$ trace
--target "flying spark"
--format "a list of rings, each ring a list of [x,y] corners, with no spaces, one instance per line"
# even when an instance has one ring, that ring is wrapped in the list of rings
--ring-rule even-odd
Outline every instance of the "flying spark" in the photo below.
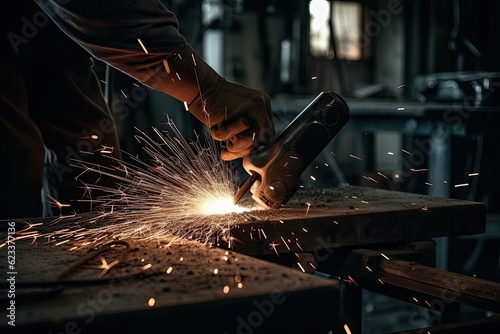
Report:
[[[411,156],[414,155],[412,153],[406,150],[402,149],[402,153],[403,152]]]
[[[165,69],[168,74],[172,71],[171,70],[167,60],[166,59],[162,59],[164,60],[162,61]]]
[[[139,37],[137,40],[140,45],[145,53],[148,54],[148,51],[143,43]]]
[[[41,226],[32,224],[18,233],[17,239],[45,239],[49,242],[61,245],[68,245],[68,249],[76,249],[88,246],[99,246],[111,240],[122,240],[127,239],[165,241],[169,243],[180,242],[187,239],[210,244],[218,244],[222,241],[230,243],[230,233],[231,227],[241,222],[245,217],[245,212],[261,207],[246,208],[232,204],[232,198],[237,188],[234,171],[229,163],[220,159],[217,143],[207,134],[203,137],[197,134],[194,140],[185,139],[171,120],[167,116],[168,132],[152,128],[155,139],[144,132],[137,130],[136,138],[142,145],[148,159],[141,159],[136,156],[130,156],[132,163],[117,159],[109,155],[103,154],[113,163],[104,167],[77,160],[73,165],[84,170],[81,174],[94,173],[101,177],[111,178],[117,186],[108,188],[97,184],[87,184],[88,194],[100,193],[103,195],[81,200],[91,202],[95,208],[93,212],[82,214],[60,215],[44,225],[44,231],[38,230]],[[52,198],[52,203],[61,210],[65,205]],[[6,243],[0,243],[0,248],[4,247]]]
[[[377,172],[377,174],[385,178],[386,180],[387,178],[387,176],[380,172]]]
[[[358,160],[364,160],[360,157],[352,154],[349,154],[350,157]]]
[[[427,168],[423,168],[419,169],[411,168],[410,171],[415,172],[426,172],[430,170]]]
[[[289,251],[290,249],[290,248],[284,238],[282,236],[280,237],[283,242]]]

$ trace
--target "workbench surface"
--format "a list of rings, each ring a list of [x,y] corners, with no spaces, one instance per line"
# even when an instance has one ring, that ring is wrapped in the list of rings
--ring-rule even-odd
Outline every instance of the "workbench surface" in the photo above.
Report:
[[[10,329],[41,332],[74,333],[102,330],[136,333],[161,328],[166,332],[182,329],[182,333],[234,333],[275,329],[292,329],[299,325],[308,327],[313,332],[325,332],[329,325],[328,310],[322,306],[337,295],[337,283],[289,268],[236,253],[192,242],[167,246],[160,243],[120,241],[108,246],[101,246],[102,254],[91,248],[70,251],[66,245],[22,240],[15,243],[15,267],[10,270],[5,265],[7,261],[7,249],[0,249],[1,273],[15,278],[14,284],[7,288],[15,292],[15,297],[7,298],[15,303],[15,328],[8,324],[9,318],[4,315],[0,325],[3,334]],[[2,298],[5,304],[7,292],[2,285]],[[80,260],[82,265],[71,268]],[[113,267],[105,271],[106,265]],[[113,262],[121,259],[115,266]]]
[[[87,247],[78,237],[79,230],[90,229],[95,225],[79,224],[79,217],[64,220],[53,218],[1,222],[0,239],[8,238],[9,225],[15,224],[15,232],[27,238],[15,241],[15,266],[9,269],[7,244],[0,248],[0,269],[8,278],[15,277],[15,298],[7,297],[12,284],[4,279],[2,299],[6,302],[15,301],[15,322],[17,328],[76,333],[78,329],[106,329],[111,331],[134,332],[151,328],[182,328],[184,332],[205,332],[230,333],[277,329],[290,332],[307,325],[310,333],[327,331],[333,320],[331,309],[324,306],[339,298],[339,282],[259,259],[260,255],[315,251],[331,247],[361,247],[372,244],[420,241],[440,237],[484,233],[486,209],[482,203],[354,186],[341,186],[336,188],[299,190],[286,207],[276,210],[254,210],[223,217],[225,221],[233,221],[230,226],[231,246],[221,241],[216,246],[187,240],[168,243],[161,240],[119,239],[110,234],[95,237]],[[0,326],[3,331],[11,328],[5,317]],[[59,231],[53,238],[40,237],[46,232]],[[247,195],[241,204],[256,205]],[[35,232],[31,238],[29,230],[21,231],[29,226]],[[73,242],[66,242],[65,229]],[[113,220],[112,214],[103,217]],[[104,218],[98,225],[107,224]]]
[[[277,210],[262,210],[249,212],[246,220],[233,227],[231,233],[237,241],[232,245],[232,249],[246,254],[255,255],[296,252],[312,252],[322,248],[351,246],[362,247],[367,245],[402,242],[409,242],[427,240],[438,237],[469,235],[484,233],[486,220],[486,208],[483,203],[374,188],[353,186],[340,186],[335,188],[319,189],[300,189],[284,208]]]

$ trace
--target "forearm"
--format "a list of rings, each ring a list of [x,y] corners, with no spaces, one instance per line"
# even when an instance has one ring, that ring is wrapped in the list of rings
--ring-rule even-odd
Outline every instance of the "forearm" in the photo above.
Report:
[[[190,112],[210,128],[214,139],[227,142],[221,154],[222,159],[230,160],[247,155],[253,147],[257,147],[275,133],[269,97],[266,93],[227,81],[212,69],[186,42],[185,38],[178,32],[178,22],[174,14],[164,7],[159,0],[35,0],[63,31],[97,58],[133,77],[148,86],[165,93],[187,104]]]
[[[58,0],[35,0],[50,17],[61,29],[95,57],[103,61],[133,77],[145,84],[189,103],[194,99],[196,92],[192,91],[188,92],[177,87],[184,84],[191,89],[194,78],[188,80],[187,75],[192,75],[192,69],[189,74],[177,73],[175,69],[178,56],[186,47],[186,40],[178,31],[179,24],[174,13],[165,8],[159,0]],[[179,67],[183,71],[190,66],[193,68],[193,62],[190,58],[189,63]],[[171,73],[167,73],[169,64],[174,68]],[[178,76],[184,76],[186,80],[181,83]]]

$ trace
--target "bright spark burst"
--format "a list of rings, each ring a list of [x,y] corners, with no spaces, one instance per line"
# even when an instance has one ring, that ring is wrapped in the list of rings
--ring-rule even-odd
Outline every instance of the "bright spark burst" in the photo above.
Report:
[[[104,194],[90,199],[96,209],[91,213],[77,215],[61,216],[43,225],[46,229],[42,232],[32,224],[23,231],[18,231],[17,239],[45,239],[52,243],[69,245],[68,249],[74,250],[86,246],[99,246],[111,240],[122,240],[126,239],[163,241],[168,243],[181,242],[186,239],[217,245],[223,241],[230,244],[230,228],[246,218],[240,213],[260,207],[249,208],[233,205],[232,198],[237,188],[234,171],[229,163],[220,159],[217,143],[207,134],[203,137],[197,134],[195,140],[188,140],[183,137],[171,119],[166,116],[170,131],[161,131],[155,128],[152,129],[157,141],[139,129],[136,138],[142,145],[148,159],[143,160],[131,155],[132,164],[105,154],[115,167],[103,167],[80,161],[75,162],[75,166],[84,170],[81,174],[92,173],[113,179],[118,186],[111,188],[90,184],[84,185],[90,194],[100,192]]]
[[[249,211],[249,209],[236,205],[232,204],[233,198],[231,197],[220,197],[212,196],[212,194],[208,194],[207,198],[202,201],[200,207],[200,214],[208,214],[206,215],[215,214],[222,214],[234,212],[244,212]]]

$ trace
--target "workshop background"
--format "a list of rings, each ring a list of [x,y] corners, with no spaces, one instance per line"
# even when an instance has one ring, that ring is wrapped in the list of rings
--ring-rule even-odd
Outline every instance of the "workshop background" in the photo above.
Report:
[[[500,180],[496,174],[500,167],[498,140],[500,77],[500,3],[496,1],[432,0],[363,0],[359,1],[295,0],[172,0],[163,2],[178,15],[181,31],[190,43],[219,73],[228,79],[268,92],[271,96],[277,131],[282,130],[319,92],[332,90],[345,97],[351,109],[351,121],[309,168],[317,168],[314,182],[304,173],[302,185],[328,187],[342,183],[483,202],[487,207],[488,215],[486,233],[478,236],[444,238],[437,262],[439,268],[500,282]],[[135,127],[145,131],[153,126],[162,128],[167,113],[186,137],[193,136],[193,128],[203,132],[202,126],[184,110],[184,106],[172,98],[145,88],[126,76],[98,63],[106,94],[118,125],[123,150],[132,154],[143,154],[140,145],[132,135]],[[386,329],[397,329],[398,315],[411,306],[393,300],[374,308],[381,296],[366,294],[366,327],[384,325]]]

